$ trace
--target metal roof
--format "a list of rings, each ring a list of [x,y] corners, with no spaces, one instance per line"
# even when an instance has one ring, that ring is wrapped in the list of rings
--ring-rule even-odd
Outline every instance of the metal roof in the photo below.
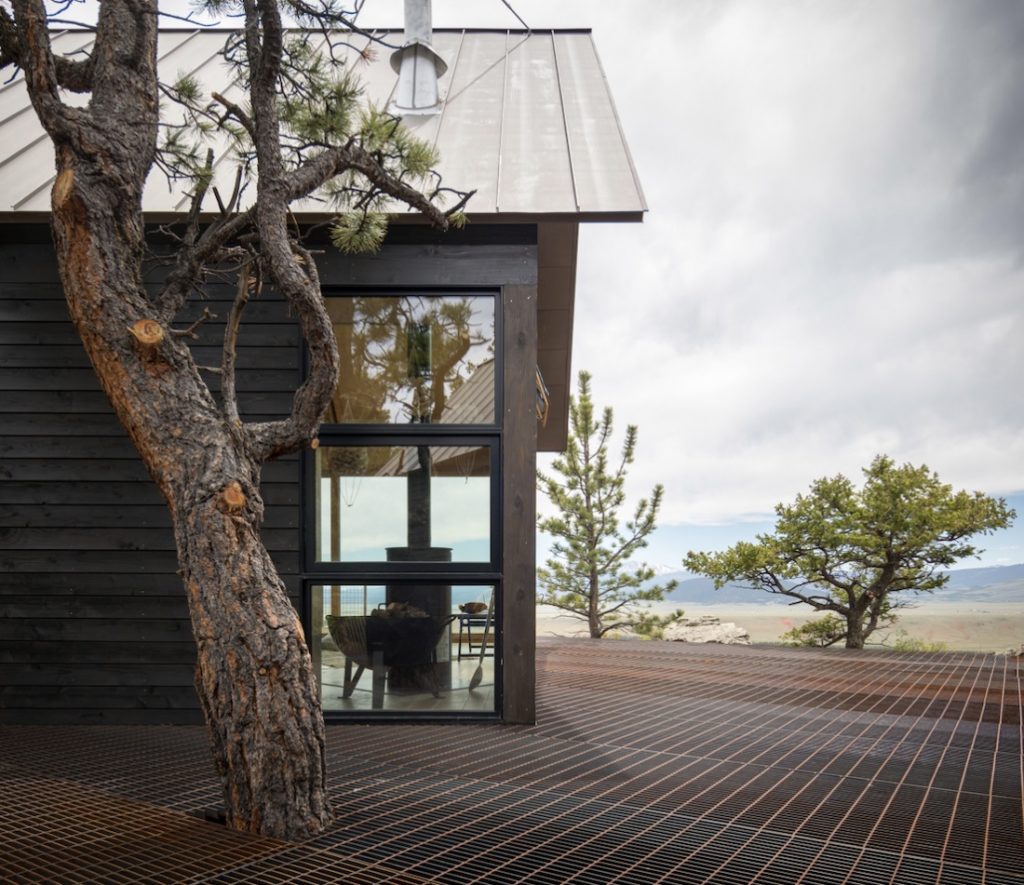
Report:
[[[467,208],[472,215],[566,216],[637,220],[647,208],[590,33],[586,31],[509,31],[435,30],[432,44],[449,65],[439,84],[444,105],[438,115],[406,121],[422,137],[439,147],[441,172],[450,186],[478,190]],[[54,168],[52,146],[35,117],[20,75],[0,89],[0,215],[23,217],[48,212]],[[217,89],[233,100],[245,101],[244,89],[234,81],[219,54],[227,35],[219,30],[165,30],[160,34],[159,65],[162,78],[170,83],[191,72],[208,91]],[[367,98],[384,107],[398,81],[389,63],[389,51],[381,50],[368,62],[359,61],[356,50],[372,45],[367,37],[358,37],[348,55],[365,85]],[[152,171],[144,199],[144,209],[155,216],[183,212],[188,203],[182,187],[171,187],[157,170]],[[91,32],[66,31],[53,33],[53,50],[68,56],[90,50]],[[310,200],[295,207],[299,214],[323,212],[322,204]],[[230,190],[230,160],[225,159],[217,175]],[[68,93],[64,97],[70,104],[83,104],[87,97]],[[377,32],[394,43],[399,32]]]

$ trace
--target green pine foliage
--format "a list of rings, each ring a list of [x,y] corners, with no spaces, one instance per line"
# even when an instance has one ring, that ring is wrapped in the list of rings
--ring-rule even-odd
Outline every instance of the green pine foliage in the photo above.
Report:
[[[783,639],[801,644],[828,645],[842,638],[847,648],[860,648],[876,629],[889,625],[916,594],[938,590],[948,582],[948,566],[980,552],[970,539],[1009,526],[1017,514],[1003,500],[979,492],[955,491],[926,466],[900,465],[881,454],[863,472],[866,480],[860,489],[843,475],[816,480],[807,495],[798,495],[793,504],[776,506],[776,530],[718,553],[690,552],[682,563],[689,571],[712,578],[717,588],[733,582],[806,603],[817,611],[835,613],[833,619],[789,633]],[[844,623],[839,638],[833,638],[829,632],[839,619]]]
[[[591,397],[590,374],[580,371],[578,395],[570,398],[570,431],[565,453],[553,462],[554,476],[538,472],[539,488],[558,510],[557,515],[539,520],[539,530],[553,536],[552,556],[538,572],[539,603],[554,606],[587,623],[592,638],[600,638],[613,631],[628,631],[639,636],[656,637],[669,624],[682,617],[682,610],[661,617],[651,612],[648,602],[663,601],[666,593],[676,588],[677,582],[644,587],[656,575],[650,567],[629,568],[625,564],[647,545],[647,539],[654,530],[663,495],[663,486],[657,484],[649,497],[638,501],[631,518],[622,523],[619,515],[626,498],[624,489],[627,467],[634,462],[638,427],[629,425],[620,457],[614,466],[610,463],[609,446],[613,430],[613,411],[606,407],[598,419]]]
[[[384,213],[373,213],[349,212],[338,216],[330,228],[331,242],[341,251],[348,254],[366,253],[376,251],[383,242],[387,229],[388,218]]]
[[[285,169],[297,169],[327,150],[355,146],[366,151],[387,175],[422,194],[441,210],[461,193],[442,185],[438,171],[439,153],[431,143],[417,137],[398,117],[366,101],[358,70],[358,55],[346,61],[325,46],[320,26],[307,32],[294,32],[284,44],[276,107]],[[161,86],[165,102],[157,162],[169,181],[189,181],[195,194],[210,185],[211,150],[217,166],[238,170],[243,196],[255,179],[256,157],[252,138],[240,115],[253,116],[243,91],[229,89],[230,80],[217,86],[236,99],[241,113],[234,113],[211,94],[204,94],[200,82],[191,74],[180,74],[175,83]],[[347,253],[374,252],[382,245],[396,200],[355,169],[348,169],[330,179],[311,196],[336,215],[329,232],[334,246]],[[229,38],[222,55],[237,86],[246,84],[250,75],[243,40]],[[202,0],[197,7],[211,15],[225,14],[236,5],[228,0]],[[329,0],[320,8],[320,15],[343,16],[343,7]],[[467,216],[460,211],[452,213],[448,224],[461,229]],[[292,8],[300,24],[305,20],[301,9]]]
[[[781,635],[780,639],[784,645],[795,647],[809,647],[822,648],[831,646],[845,639],[846,633],[846,627],[845,622],[832,613],[823,617],[811,620]]]
[[[904,653],[914,653],[927,652],[931,653],[948,651],[949,647],[946,643],[939,641],[932,641],[910,636],[906,630],[900,630],[890,647],[894,651]]]

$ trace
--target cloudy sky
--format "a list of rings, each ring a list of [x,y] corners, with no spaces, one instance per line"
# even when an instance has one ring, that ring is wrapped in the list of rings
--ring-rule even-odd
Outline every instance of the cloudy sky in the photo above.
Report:
[[[878,453],[930,466],[954,485],[1007,496],[1022,514],[1018,527],[985,540],[985,564],[1024,562],[1024,165],[1024,4],[1016,0],[640,0],[626,4],[586,0],[509,0],[531,28],[591,27],[651,209],[643,224],[585,225],[580,240],[573,370],[591,370],[597,402],[614,406],[619,424],[639,424],[640,444],[630,489],[640,495],[658,481],[667,487],[662,523],[649,551],[651,561],[675,566],[687,549],[719,547],[769,527],[773,505],[791,498],[817,477],[841,472],[853,477]],[[503,0],[432,0],[436,27],[519,27]],[[402,0],[366,0],[361,24],[393,27],[402,23]]]
[[[512,5],[531,27],[591,27],[650,206],[643,225],[590,225],[581,233],[573,368],[592,371],[597,400],[615,406],[617,420],[640,426],[640,447],[631,487],[640,494],[659,481],[667,487],[662,527],[649,552],[653,561],[676,565],[686,548],[718,546],[767,527],[774,503],[790,499],[816,477],[841,472],[855,477],[877,452],[930,466],[955,485],[1013,497],[1024,518],[1024,245],[1024,5],[1016,0],[755,0],[610,3],[517,0]],[[435,26],[518,26],[500,0],[433,0]],[[986,538],[987,564],[1024,561],[1024,529]],[[401,20],[400,2],[367,0],[364,21],[389,25]]]

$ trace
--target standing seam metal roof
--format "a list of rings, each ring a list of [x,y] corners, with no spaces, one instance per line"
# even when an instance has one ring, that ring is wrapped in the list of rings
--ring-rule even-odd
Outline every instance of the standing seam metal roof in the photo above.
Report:
[[[439,83],[443,100],[441,114],[406,121],[413,131],[439,148],[445,184],[478,191],[467,208],[474,215],[558,215],[639,218],[646,205],[604,74],[589,31],[517,31],[435,30],[434,47],[450,65]],[[47,213],[54,166],[52,145],[34,116],[20,75],[0,89],[0,215]],[[162,79],[171,83],[187,72],[198,78],[206,94],[215,89],[244,102],[244,94],[219,54],[229,33],[222,30],[163,30],[160,35],[159,64]],[[380,49],[369,62],[361,62],[356,50],[373,44],[364,36],[346,53],[364,84],[367,99],[385,107],[396,84],[387,49]],[[183,212],[187,204],[186,192],[154,170],[145,189],[145,211],[163,215]],[[92,46],[92,34],[84,31],[54,32],[53,49],[68,56],[80,56]],[[230,162],[223,154],[214,177],[230,188]],[[313,199],[295,206],[297,214],[322,214],[324,206]],[[88,97],[67,92],[64,99],[81,106]],[[400,39],[400,32],[378,31],[377,36]],[[179,111],[167,108],[168,119]]]

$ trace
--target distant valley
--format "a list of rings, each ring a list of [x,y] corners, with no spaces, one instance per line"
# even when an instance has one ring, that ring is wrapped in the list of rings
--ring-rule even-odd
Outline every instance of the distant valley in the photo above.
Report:
[[[950,571],[950,580],[944,588],[931,594],[920,594],[919,599],[923,602],[974,603],[991,602],[1024,603],[1024,563],[1006,566],[958,569]],[[774,604],[786,602],[786,597],[776,596],[735,585],[728,585],[716,591],[710,579],[695,576],[685,571],[661,573],[649,583],[664,583],[674,578],[680,585],[666,598],[672,602],[708,605],[756,604]]]

